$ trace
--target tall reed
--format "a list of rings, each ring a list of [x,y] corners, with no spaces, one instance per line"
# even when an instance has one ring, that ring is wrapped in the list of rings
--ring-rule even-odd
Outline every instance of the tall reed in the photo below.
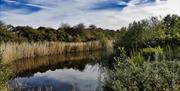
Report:
[[[87,42],[33,42],[35,43],[24,42],[20,43],[14,42],[1,43],[0,46],[0,52],[1,60],[3,60],[3,62],[9,62],[15,60],[16,60],[24,58],[33,57],[49,55],[59,54],[63,54],[72,52],[89,51],[102,49],[104,46],[101,42],[97,41],[91,41]],[[112,47],[112,41],[109,40],[105,45],[107,48]]]

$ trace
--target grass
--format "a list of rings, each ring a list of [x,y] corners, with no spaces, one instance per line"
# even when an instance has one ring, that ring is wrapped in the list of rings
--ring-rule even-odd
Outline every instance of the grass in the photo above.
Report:
[[[101,42],[97,41],[91,41],[89,42],[36,42],[32,43],[26,42],[21,43],[13,42],[1,43],[0,46],[0,52],[1,60],[6,63],[7,62],[24,58],[34,57],[41,56],[49,55],[60,54],[64,54],[74,52],[87,51],[98,50],[103,48],[105,46]],[[112,47],[112,41],[107,41],[107,43],[105,45],[107,47]]]

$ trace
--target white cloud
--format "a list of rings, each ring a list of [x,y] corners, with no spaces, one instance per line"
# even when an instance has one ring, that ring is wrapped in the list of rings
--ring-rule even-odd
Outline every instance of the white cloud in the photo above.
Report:
[[[90,24],[94,24],[100,27],[114,29],[118,29],[123,26],[125,26],[129,23],[135,20],[138,20],[150,17],[151,16],[160,16],[160,15],[164,16],[167,14],[176,14],[180,15],[180,0],[169,0],[166,2],[159,2],[159,0],[154,4],[148,4],[136,6],[133,4],[137,2],[140,0],[132,0],[132,2],[128,3],[128,7],[125,7],[122,11],[112,10],[89,10],[89,8],[91,8],[93,4],[102,1],[107,1],[105,0],[66,0],[68,1],[62,0],[31,0],[31,5],[39,5],[44,9],[42,10],[34,13],[28,14],[22,14],[16,13],[12,11],[2,11],[0,14],[4,17],[0,17],[1,19],[9,24],[18,25],[28,25],[36,27],[41,26],[55,27],[55,28],[59,27],[61,23],[68,23],[72,25],[74,25],[80,23]]]

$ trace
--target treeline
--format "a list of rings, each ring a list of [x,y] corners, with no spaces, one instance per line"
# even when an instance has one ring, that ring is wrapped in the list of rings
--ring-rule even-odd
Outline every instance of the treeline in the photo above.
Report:
[[[93,25],[88,26],[88,27],[83,24],[82,23],[74,26],[71,26],[67,24],[63,24],[57,29],[47,27],[43,27],[33,28],[29,26],[17,26],[7,25],[2,22],[0,22],[0,41],[28,41],[32,42],[39,41],[54,41],[75,42],[82,42],[98,40],[104,42],[107,40],[117,40],[116,43],[116,47],[122,46],[127,48],[150,47],[161,45],[179,45],[180,43],[180,17],[176,15],[168,15],[163,18],[153,17],[149,18],[151,19],[146,19],[139,21],[135,21],[132,23],[130,23],[128,27],[122,27],[121,29],[117,30],[113,30],[100,28]]]
[[[0,41],[6,41],[4,42],[11,41],[28,41],[32,42],[41,41],[56,41],[73,42],[84,42],[89,41],[100,40],[103,42],[105,42],[107,40],[112,40],[116,39],[119,35],[121,35],[120,31],[116,31],[112,30],[99,28],[94,25],[89,25],[91,26],[87,27],[83,24],[82,23],[75,26],[71,26],[67,24],[62,24],[58,29],[48,28],[50,27],[45,27],[33,28],[29,26],[17,26],[15,27],[11,25],[7,25],[2,22],[0,22]]]
[[[146,19],[139,21],[135,21],[132,23],[127,27],[125,27],[121,28],[121,32],[124,31],[124,36],[120,37],[119,36],[119,40],[116,43],[116,45],[117,47],[122,46],[126,48],[127,49],[137,49],[147,47],[164,46],[170,45],[171,46],[176,46],[180,44],[180,17],[176,15],[168,15],[163,18],[153,17],[149,18],[151,19]]]

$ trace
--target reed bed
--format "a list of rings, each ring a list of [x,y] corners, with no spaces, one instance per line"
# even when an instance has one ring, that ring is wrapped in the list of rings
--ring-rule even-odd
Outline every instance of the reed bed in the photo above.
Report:
[[[48,42],[33,42],[35,43],[24,42],[20,43],[14,42],[1,43],[0,46],[0,52],[1,60],[4,62],[9,62],[11,61],[20,59],[25,58],[41,56],[51,55],[60,54],[64,54],[73,52],[88,51],[98,50],[103,48],[105,47],[107,48],[112,47],[112,41],[110,40],[109,39],[105,45],[104,46],[101,42],[97,41],[81,42]]]

